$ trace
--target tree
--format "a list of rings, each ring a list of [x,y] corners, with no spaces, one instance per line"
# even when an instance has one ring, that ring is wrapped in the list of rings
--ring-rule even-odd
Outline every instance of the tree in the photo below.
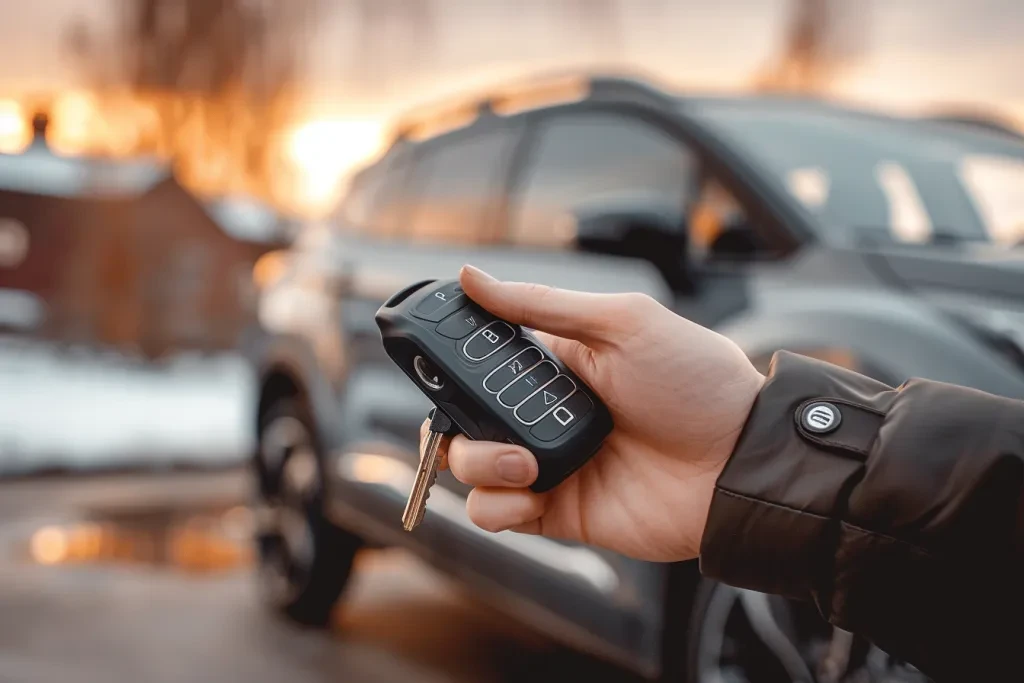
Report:
[[[844,68],[857,58],[862,50],[866,15],[868,8],[865,2],[845,2],[841,0],[793,0],[792,10],[781,50],[755,78],[755,85],[758,89],[815,93],[825,91]]]
[[[127,92],[134,102],[143,104],[153,115],[139,137],[139,153],[153,153],[170,158],[182,180],[190,185],[225,190],[244,190],[271,197],[274,193],[271,175],[275,137],[290,120],[303,37],[316,9],[314,0],[116,0],[117,26],[112,37],[98,36],[79,23],[71,29],[67,41],[72,55],[77,58],[98,90],[108,93]]]

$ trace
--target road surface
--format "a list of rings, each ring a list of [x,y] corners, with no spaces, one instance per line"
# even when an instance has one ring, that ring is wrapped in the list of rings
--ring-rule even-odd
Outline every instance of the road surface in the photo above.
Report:
[[[239,472],[169,473],[0,482],[0,679],[6,683],[108,683],[112,681],[258,683],[501,681],[635,680],[598,661],[560,647],[475,601],[451,582],[399,550],[370,550],[359,558],[351,590],[330,631],[302,630],[263,612],[255,599],[248,543],[245,477]]]

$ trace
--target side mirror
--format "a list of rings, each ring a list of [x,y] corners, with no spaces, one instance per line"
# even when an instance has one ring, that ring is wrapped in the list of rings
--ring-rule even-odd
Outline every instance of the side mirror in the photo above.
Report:
[[[641,259],[652,263],[672,287],[679,288],[689,284],[686,274],[686,255],[688,243],[684,220],[679,212],[664,211],[648,208],[608,208],[589,211],[578,211],[576,215],[577,234],[576,239],[578,247],[585,251]]]
[[[713,240],[708,251],[708,260],[723,262],[740,262],[753,260],[764,250],[752,225],[744,221],[729,225]]]

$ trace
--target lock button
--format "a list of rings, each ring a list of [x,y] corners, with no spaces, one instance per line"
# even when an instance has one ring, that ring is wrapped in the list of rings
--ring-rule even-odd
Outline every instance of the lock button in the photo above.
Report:
[[[467,340],[463,347],[463,354],[471,361],[478,362],[486,359],[511,342],[516,336],[515,330],[508,324],[502,321],[494,321],[481,328]]]
[[[573,427],[593,408],[593,404],[589,397],[584,393],[577,391],[536,424],[531,430],[531,434],[540,441],[553,441]]]

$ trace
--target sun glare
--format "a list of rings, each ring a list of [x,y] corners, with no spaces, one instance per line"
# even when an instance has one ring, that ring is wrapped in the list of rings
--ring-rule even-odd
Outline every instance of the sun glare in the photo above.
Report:
[[[298,189],[300,202],[308,206],[323,209],[329,208],[339,197],[348,174],[363,162],[368,160],[380,151],[383,144],[384,129],[381,122],[373,120],[345,119],[326,119],[310,121],[297,127],[288,138],[288,154],[299,175]]]
[[[18,102],[11,100],[0,100],[0,153],[6,153],[10,154],[22,152],[31,140],[31,132],[22,107]]]

